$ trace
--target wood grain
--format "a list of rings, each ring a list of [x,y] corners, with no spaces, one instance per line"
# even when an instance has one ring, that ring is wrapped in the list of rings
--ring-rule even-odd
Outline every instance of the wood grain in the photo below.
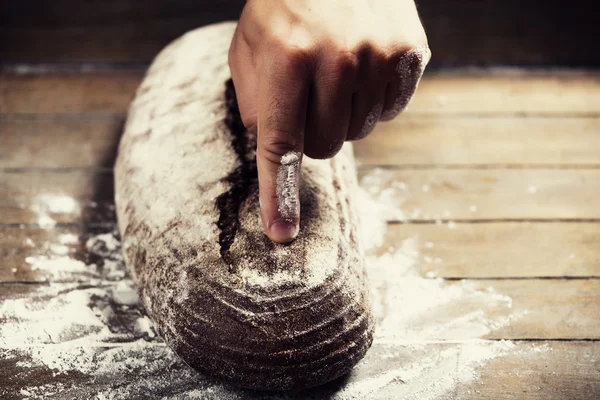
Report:
[[[530,281],[526,280],[514,281],[487,281],[483,280],[476,282],[475,286],[482,290],[492,287],[495,292],[512,298],[511,315],[515,315],[515,320],[485,336],[489,338],[504,339],[531,338],[574,338],[581,339],[585,338],[600,339],[600,321],[597,317],[600,298],[600,280],[574,280]],[[461,311],[455,308],[452,312],[462,316]],[[474,306],[473,311],[478,310]]]
[[[533,399],[539,400],[554,399],[597,399],[600,395],[600,373],[598,367],[598,360],[600,356],[600,344],[581,342],[555,342],[547,343],[541,342],[537,344],[527,343],[518,343],[514,350],[516,354],[491,360],[482,368],[477,369],[480,375],[480,379],[464,384],[459,384],[456,391],[456,399]],[[548,351],[538,351],[544,349],[547,344]]]
[[[542,342],[536,343],[519,342],[505,355],[487,361],[484,366],[470,365],[472,371],[476,376],[474,380],[461,381],[469,367],[468,360],[478,348],[468,344],[454,346],[446,344],[426,346],[424,350],[420,351],[410,348],[399,348],[395,346],[373,347],[373,356],[377,356],[386,352],[400,370],[413,365],[418,367],[418,361],[423,354],[429,353],[433,359],[433,369],[453,361],[456,366],[453,371],[458,384],[452,392],[440,394],[438,398],[467,399],[568,399],[576,398],[595,399],[600,392],[600,374],[597,368],[597,361],[600,349],[597,343],[566,342]],[[401,381],[392,381],[375,392],[378,399],[394,399],[408,385]],[[434,382],[444,379],[433,372],[424,374],[423,387],[428,387]],[[428,391],[424,389],[423,396],[428,395]]]
[[[598,116],[600,101],[600,72],[591,70],[573,74],[548,72],[541,70],[511,72],[506,70],[497,72],[484,70],[479,73],[431,72],[425,76],[406,114],[465,115],[564,115],[585,115]],[[11,72],[0,72],[0,114],[17,114],[11,117],[53,114],[84,114],[89,117],[123,116],[143,74],[140,70],[118,70],[113,72],[18,74]]]
[[[375,131],[365,139],[355,143],[355,155],[362,165],[401,166],[421,166],[425,167],[446,166],[458,166],[462,167],[477,166],[570,166],[587,165],[600,166],[600,117],[581,118],[497,117],[455,117],[442,115],[420,116],[408,113],[390,122],[378,124]]]
[[[597,115],[600,102],[600,72],[590,71],[577,74],[537,71],[531,72],[519,70],[500,70],[495,73],[483,69],[479,74],[453,73],[431,73],[428,79],[423,79],[406,113],[451,114],[462,114],[545,115],[586,114]]]
[[[410,320],[410,327],[405,327],[399,322],[396,328],[400,337],[414,338],[416,334],[431,339],[474,339],[480,337],[491,339],[552,339],[556,338],[571,339],[600,339],[600,322],[597,317],[597,305],[600,300],[600,280],[483,280],[471,281],[467,279],[459,282],[447,281],[441,283],[416,281],[412,283],[425,290],[434,286],[436,291],[449,297]],[[378,307],[380,295],[385,297],[382,307],[390,314],[384,313],[383,321],[386,325],[386,315],[394,316],[402,298],[402,291],[408,290],[406,284],[401,278],[380,282],[371,275],[370,280],[378,290],[373,304]],[[431,326],[433,320],[439,324],[439,331],[435,331]],[[452,325],[461,320],[461,328],[454,330]],[[460,292],[460,297],[452,298],[452,293]],[[392,293],[398,293],[396,299]],[[435,286],[441,284],[441,289]]]
[[[600,217],[600,210],[597,206],[597,195],[600,189],[600,170],[594,169],[568,170],[511,170],[453,170],[449,169],[431,170],[392,169],[388,170],[366,168],[358,172],[364,186],[378,188],[404,211],[405,218],[411,220],[440,220],[535,219],[591,219]]]
[[[385,242],[379,254],[400,247],[402,242],[408,240],[415,240],[419,255],[418,266],[422,275],[450,278],[522,278],[545,277],[577,277],[600,276],[600,255],[595,244],[600,243],[600,224],[570,223],[484,223],[482,224],[459,224],[453,229],[449,229],[447,224],[438,225],[400,224],[389,225]]]

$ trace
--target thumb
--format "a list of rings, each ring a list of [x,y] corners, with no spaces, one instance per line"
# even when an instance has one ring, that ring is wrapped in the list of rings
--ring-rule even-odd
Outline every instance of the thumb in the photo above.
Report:
[[[278,62],[266,63],[259,80],[257,162],[261,216],[265,232],[273,242],[284,243],[292,241],[299,233],[300,209],[299,190],[305,121],[309,87],[310,83],[301,65],[286,60]]]

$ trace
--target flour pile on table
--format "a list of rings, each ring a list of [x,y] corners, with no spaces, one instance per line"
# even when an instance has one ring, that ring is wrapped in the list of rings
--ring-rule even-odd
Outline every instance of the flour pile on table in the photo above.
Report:
[[[87,256],[84,261],[69,257],[69,247],[81,239],[74,234],[58,234],[53,243],[26,243],[45,252],[41,255],[27,257],[24,262],[40,272],[51,284],[19,289],[0,305],[3,322],[0,326],[0,358],[13,362],[22,380],[16,398],[81,398],[114,399],[128,398],[279,399],[309,398],[360,399],[426,399],[447,398],[458,386],[478,379],[477,367],[491,360],[518,351],[511,341],[488,341],[481,338],[507,326],[525,314],[513,312],[511,299],[490,287],[482,288],[469,281],[449,282],[442,279],[421,276],[420,237],[410,236],[386,240],[390,232],[387,220],[401,221],[407,218],[400,207],[406,188],[401,182],[389,183],[384,170],[375,170],[363,178],[357,206],[360,211],[374,306],[378,323],[373,347],[351,375],[343,380],[298,394],[263,394],[233,389],[199,375],[184,364],[161,341],[144,312],[124,265],[117,234],[112,232],[91,236],[86,242]],[[26,376],[38,370],[53,378],[40,382]],[[541,345],[534,351],[547,351]],[[398,244],[386,248],[385,242]]]

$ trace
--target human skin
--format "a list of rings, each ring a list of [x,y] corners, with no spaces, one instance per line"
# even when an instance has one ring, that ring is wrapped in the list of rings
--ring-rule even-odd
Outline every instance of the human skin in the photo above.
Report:
[[[393,119],[404,109],[413,93],[430,56],[427,40],[413,0],[247,0],[229,50],[229,63],[243,123],[249,129],[258,131],[257,160],[261,216],[265,232],[272,241],[283,243],[293,240],[299,232],[298,176],[302,155],[318,159],[334,157],[345,141],[362,139],[370,133],[378,122]],[[297,164],[286,164],[290,159],[295,160],[297,155]]]

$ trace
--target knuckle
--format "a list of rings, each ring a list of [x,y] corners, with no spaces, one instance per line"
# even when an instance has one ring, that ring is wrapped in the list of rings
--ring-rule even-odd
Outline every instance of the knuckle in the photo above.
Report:
[[[376,66],[385,65],[389,60],[389,53],[385,51],[384,47],[373,45],[375,44],[369,44],[368,50],[368,54],[369,58]]]
[[[311,66],[314,58],[315,51],[312,39],[310,35],[302,30],[298,29],[294,29],[274,34],[271,38],[267,40],[267,47],[276,63],[278,68],[282,68],[286,70],[297,70],[300,68],[307,68]]]
[[[389,66],[397,73],[401,73],[404,71],[410,71],[410,73],[421,73],[429,61],[431,53],[427,46],[408,45],[410,46],[404,46],[400,49],[396,51],[394,55],[389,60]]]
[[[287,44],[282,52],[283,56],[283,61],[282,59],[283,66],[293,70],[300,68],[308,68],[311,62],[312,57],[312,53],[311,49],[307,46],[298,44]]]
[[[339,49],[336,53],[334,63],[335,68],[346,78],[352,77],[357,75],[359,67],[359,57],[357,53],[353,50],[347,49]]]
[[[294,139],[292,134],[279,131],[280,132],[275,132],[263,140],[262,146],[260,147],[261,157],[273,163],[279,164],[283,155],[292,151],[296,151],[298,148],[297,140]]]
[[[387,75],[388,68],[391,62],[390,57],[390,53],[384,48],[380,46],[370,45],[366,53],[364,58],[367,65],[367,73],[368,71],[367,79],[376,80],[387,80],[390,78]]]
[[[404,42],[394,47],[394,54],[398,56],[409,54],[423,54],[429,51],[429,48],[426,41],[425,42],[417,41],[413,40],[413,41]]]

